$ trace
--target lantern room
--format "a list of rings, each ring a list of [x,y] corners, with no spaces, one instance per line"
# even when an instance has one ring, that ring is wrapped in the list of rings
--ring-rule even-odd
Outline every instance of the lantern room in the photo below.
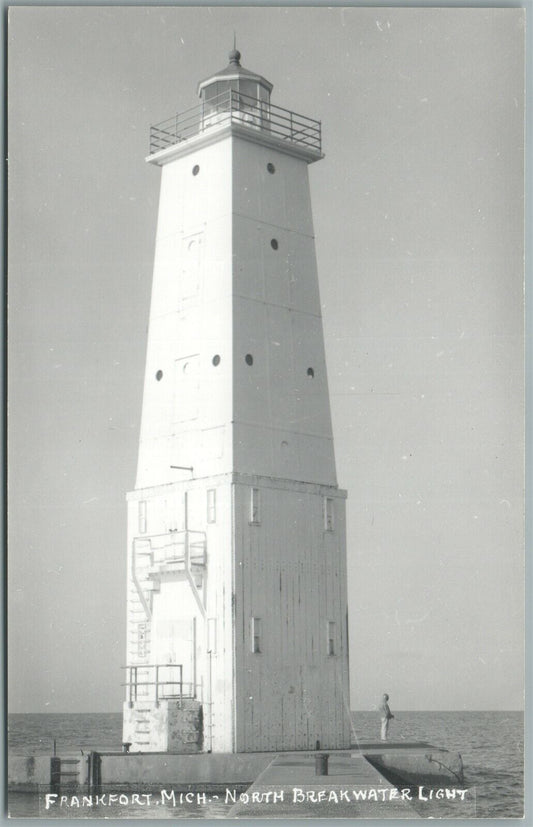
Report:
[[[268,118],[270,105],[270,95],[273,87],[271,83],[261,76],[242,67],[240,63],[241,53],[235,49],[229,53],[229,63],[227,67],[198,84],[198,93],[204,107],[204,117],[214,116],[218,113],[237,110],[248,116],[252,120]]]

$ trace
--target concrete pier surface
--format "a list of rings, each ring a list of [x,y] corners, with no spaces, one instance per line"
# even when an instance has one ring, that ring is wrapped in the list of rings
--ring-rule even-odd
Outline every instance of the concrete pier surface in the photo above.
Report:
[[[317,775],[315,769],[317,753],[281,754],[276,756],[229,812],[228,817],[241,818],[420,818],[410,804],[410,791],[398,789],[387,781],[365,758],[361,752],[330,753],[328,763],[328,775]]]

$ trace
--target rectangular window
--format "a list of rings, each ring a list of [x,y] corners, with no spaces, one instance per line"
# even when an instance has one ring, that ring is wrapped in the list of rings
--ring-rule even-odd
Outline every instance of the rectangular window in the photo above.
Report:
[[[251,651],[253,653],[261,653],[261,622],[260,618],[253,617],[251,618],[250,627]]]
[[[208,618],[207,623],[207,652],[212,654],[216,654],[216,642],[217,622],[216,618]]]
[[[328,655],[336,655],[336,623],[328,620],[328,630],[327,649]]]
[[[324,527],[326,531],[334,531],[334,499],[326,497],[324,500]]]
[[[258,488],[251,488],[250,509],[250,523],[255,524],[260,524],[260,492]]]
[[[146,501],[139,501],[138,506],[138,530],[140,534],[146,533],[147,529],[146,519],[147,505]]]
[[[208,489],[207,492],[207,522],[211,524],[216,522],[216,489]]]

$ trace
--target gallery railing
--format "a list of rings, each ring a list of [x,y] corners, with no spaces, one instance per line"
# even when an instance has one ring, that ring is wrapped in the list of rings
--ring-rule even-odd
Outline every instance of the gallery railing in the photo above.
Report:
[[[243,94],[234,90],[229,90],[219,95],[150,128],[150,154],[154,154],[213,128],[235,123],[252,128],[266,131],[273,136],[321,153],[321,122]]]

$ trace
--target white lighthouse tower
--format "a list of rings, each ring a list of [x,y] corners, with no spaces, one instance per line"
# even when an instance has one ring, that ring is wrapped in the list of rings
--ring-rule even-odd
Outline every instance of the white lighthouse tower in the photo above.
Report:
[[[128,640],[124,738],[133,751],[212,752],[270,751],[349,747],[350,741],[346,575],[345,492],[337,487],[307,166],[322,158],[320,122],[270,104],[271,83],[241,66],[238,51],[231,51],[229,66],[199,84],[200,106],[152,128],[150,163],[161,167],[162,175],[136,487],[128,496]]]

